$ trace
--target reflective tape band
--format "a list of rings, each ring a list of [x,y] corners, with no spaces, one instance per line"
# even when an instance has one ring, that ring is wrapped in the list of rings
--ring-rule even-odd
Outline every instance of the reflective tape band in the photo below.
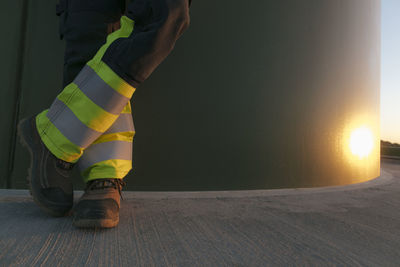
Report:
[[[77,77],[75,78],[74,82],[82,92],[96,104],[106,111],[110,113],[118,115],[122,111],[129,101],[129,98],[122,95],[112,88],[100,78],[92,68],[86,65],[81,71]]]
[[[88,127],[78,119],[75,115],[63,102],[56,98],[47,114],[47,116],[54,126],[70,141],[76,145],[83,148],[87,147],[99,137],[102,133],[94,130]],[[62,112],[57,113],[60,109]]]
[[[78,146],[73,143],[60,132],[50,121],[47,116],[48,110],[46,110],[36,115],[36,124],[38,132],[42,140],[48,149],[58,158],[68,162],[76,162],[83,153],[83,148]]]
[[[102,143],[94,144],[87,148],[79,161],[79,167],[81,170],[85,170],[91,166],[99,162],[107,160],[116,159],[128,160],[132,160],[132,142],[120,141],[112,141],[110,142],[106,142]]]
[[[126,113],[124,114],[120,114],[120,115],[116,121],[113,124],[104,134],[107,134],[121,132],[127,132],[132,131],[130,132],[135,132],[132,116],[130,113]]]
[[[100,78],[112,88],[118,92],[122,95],[128,98],[131,98],[135,90],[136,89],[126,82],[121,78],[109,67],[103,62],[102,61],[98,62],[92,60],[87,63],[87,66],[91,67],[97,74]]]
[[[112,114],[106,111],[97,105],[89,98],[78,88],[76,84],[72,83],[65,87],[64,90],[56,97],[60,100],[73,112],[80,121],[90,128],[94,130],[102,133],[108,129],[115,121],[118,117],[118,115]]]

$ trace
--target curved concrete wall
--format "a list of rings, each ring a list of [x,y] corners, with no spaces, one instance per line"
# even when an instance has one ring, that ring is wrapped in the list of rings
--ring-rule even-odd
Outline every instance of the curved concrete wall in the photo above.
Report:
[[[380,0],[314,0],[248,1],[234,0],[230,1],[194,1],[191,12],[192,26],[179,41],[173,53],[135,94],[133,106],[137,133],[134,147],[135,171],[126,181],[137,190],[213,190],[327,186],[349,184],[368,180],[379,176],[380,11]],[[362,125],[371,129],[373,136],[373,149],[369,157],[359,158],[351,153],[349,143],[351,132]]]
[[[134,95],[133,104],[136,133],[134,144],[134,170],[126,179],[130,190],[224,190],[322,186],[349,184],[368,180],[379,176],[379,108],[380,0],[252,0],[210,1],[193,1],[191,12],[191,27],[178,42],[175,50]],[[6,12],[4,21],[13,20],[20,13],[26,26],[25,41],[18,41],[25,52],[21,57],[21,70],[6,82],[3,115],[16,111],[18,119],[36,113],[49,106],[61,89],[63,44],[58,38],[58,19],[54,13],[54,0],[30,1],[27,5],[28,11],[25,17],[17,6],[11,8],[16,12]],[[18,189],[25,187],[26,170],[29,165],[29,157],[17,142],[14,155],[8,149],[12,134],[4,130],[1,157],[14,159],[13,165],[2,160],[0,170],[4,177],[9,177],[7,185]],[[371,154],[362,159],[352,155],[349,146],[351,132],[364,124],[373,131],[374,145]],[[11,86],[16,76],[21,78],[21,86]],[[3,116],[0,121],[5,125],[11,125],[8,116]],[[8,101],[20,89],[20,98]],[[17,47],[10,38],[6,46]],[[5,60],[3,69],[8,70],[9,64]],[[79,175],[75,173],[75,182],[81,181]]]

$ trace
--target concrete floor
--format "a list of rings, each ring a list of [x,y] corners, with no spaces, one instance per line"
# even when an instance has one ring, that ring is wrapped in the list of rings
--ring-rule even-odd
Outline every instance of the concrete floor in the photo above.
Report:
[[[72,227],[70,217],[52,218],[42,214],[32,201],[27,191],[19,190],[0,190],[0,266],[42,265],[47,266],[208,266],[400,266],[400,160],[382,160],[382,177],[369,182],[352,186],[309,189],[263,190],[239,192],[173,193],[125,192],[119,227],[108,230],[79,230]]]

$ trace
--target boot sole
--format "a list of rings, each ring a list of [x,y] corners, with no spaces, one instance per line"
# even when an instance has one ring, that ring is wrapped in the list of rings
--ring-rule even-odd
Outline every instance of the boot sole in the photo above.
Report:
[[[73,220],[73,226],[77,227],[78,228],[112,228],[118,225],[119,221],[119,218],[114,218],[116,219],[79,219]]]
[[[63,211],[56,211],[48,208],[48,206],[56,206],[58,203],[51,202],[42,197],[38,194],[34,193],[34,190],[32,184],[32,175],[34,158],[33,147],[35,146],[35,142],[32,139],[31,135],[24,133],[28,133],[32,131],[30,124],[30,117],[23,119],[18,123],[17,131],[18,137],[19,135],[19,140],[23,147],[24,147],[29,151],[30,157],[30,165],[28,169],[28,175],[26,179],[29,187],[29,191],[35,203],[45,212],[50,215],[54,217],[61,217],[67,215],[71,210]]]

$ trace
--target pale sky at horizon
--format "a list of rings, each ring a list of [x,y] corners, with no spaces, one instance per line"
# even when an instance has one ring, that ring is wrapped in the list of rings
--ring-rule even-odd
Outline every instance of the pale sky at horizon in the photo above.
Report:
[[[382,20],[381,67],[381,139],[392,142],[400,143],[400,0],[382,0]]]

